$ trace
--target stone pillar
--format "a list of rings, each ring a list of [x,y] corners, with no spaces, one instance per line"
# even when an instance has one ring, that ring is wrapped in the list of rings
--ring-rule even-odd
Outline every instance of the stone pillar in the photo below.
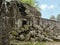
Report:
[[[2,45],[2,18],[0,14],[0,45]]]
[[[32,21],[33,25],[36,24],[36,20],[35,17],[32,17],[33,23]]]
[[[6,16],[5,6],[4,4],[0,12],[0,45],[10,45],[9,36],[9,31],[8,18]]]
[[[10,44],[9,39],[9,30],[7,24],[6,26],[7,23],[3,20],[3,16],[2,18],[0,14],[0,45],[9,45]]]
[[[9,36],[9,28],[7,16],[5,16],[3,20],[2,18],[2,45],[10,45]]]
[[[32,20],[30,20],[30,26],[32,26]]]

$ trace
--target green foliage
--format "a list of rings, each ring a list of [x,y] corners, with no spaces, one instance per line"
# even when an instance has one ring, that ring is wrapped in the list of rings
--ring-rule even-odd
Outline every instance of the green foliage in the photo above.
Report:
[[[29,4],[30,5],[33,7],[35,7],[38,11],[42,10],[36,5],[35,4],[35,0],[20,0],[20,2]]]
[[[35,4],[34,0],[19,0],[23,3],[26,3],[32,6],[35,6]]]
[[[38,42],[36,43],[30,43],[27,45],[46,45],[43,43]]]
[[[57,17],[57,21],[59,21],[60,23],[60,14],[58,14]]]
[[[55,20],[55,16],[51,16],[50,18],[51,20]]]

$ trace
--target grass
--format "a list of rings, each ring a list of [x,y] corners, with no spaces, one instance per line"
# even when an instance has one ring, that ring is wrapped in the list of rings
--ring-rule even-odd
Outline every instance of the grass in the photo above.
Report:
[[[25,42],[21,41],[23,42],[17,41],[11,41],[11,44],[16,45],[60,45],[60,42],[33,42],[35,43],[31,42]]]
[[[17,41],[19,42],[15,41],[11,41],[11,44],[16,45],[45,45],[45,42],[21,42]]]
[[[43,42],[31,43],[31,42],[27,45],[45,45]]]

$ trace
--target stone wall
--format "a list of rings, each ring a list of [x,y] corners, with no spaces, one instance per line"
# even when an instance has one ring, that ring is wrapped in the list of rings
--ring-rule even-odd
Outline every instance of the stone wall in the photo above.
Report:
[[[60,34],[60,22],[53,20],[52,20],[41,18],[41,13],[38,12],[40,11],[38,11],[33,7],[30,6],[30,5],[22,3],[17,3],[19,2],[10,1],[12,2],[7,2],[9,3],[5,2],[8,4],[4,5],[6,4],[1,4],[3,5],[2,8],[0,6],[0,19],[1,17],[0,22],[1,20],[0,25],[0,30],[1,28],[0,33],[2,34],[0,34],[2,37],[0,39],[1,40],[0,43],[3,42],[2,45],[5,45],[3,44],[8,45],[10,44],[8,44],[9,42],[9,32],[11,37],[10,38],[15,40],[24,41],[49,41],[60,40],[60,36],[59,38]]]

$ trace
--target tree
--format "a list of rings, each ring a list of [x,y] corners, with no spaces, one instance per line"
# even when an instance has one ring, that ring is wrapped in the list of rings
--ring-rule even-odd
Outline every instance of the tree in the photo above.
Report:
[[[30,4],[28,5],[35,6],[35,4],[34,0],[20,0],[20,2]]]
[[[55,20],[55,17],[53,16],[50,17],[51,20]]]
[[[58,14],[57,17],[57,21],[59,21],[60,23],[60,14]]]

